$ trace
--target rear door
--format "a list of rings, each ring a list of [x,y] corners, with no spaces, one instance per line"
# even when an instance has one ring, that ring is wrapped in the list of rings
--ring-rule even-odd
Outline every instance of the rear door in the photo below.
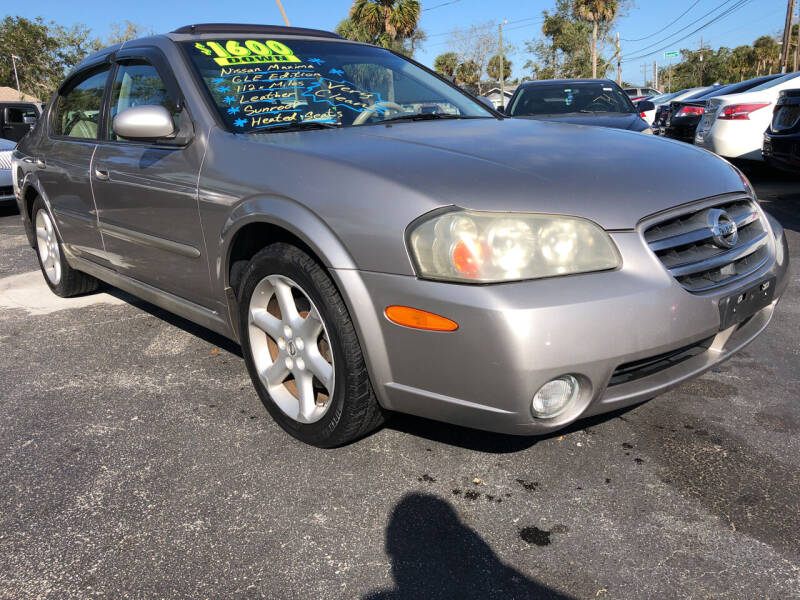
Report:
[[[92,157],[95,150],[102,116],[103,97],[110,71],[110,64],[104,63],[81,71],[64,83],[60,89],[57,98],[50,109],[46,135],[36,149],[37,173],[39,184],[51,207],[64,246],[73,253],[98,262],[104,262],[102,239],[98,227],[96,207],[93,200],[89,172]]]
[[[154,48],[132,48],[118,53],[109,94],[108,116],[92,165],[92,182],[105,246],[120,273],[201,305],[212,306],[209,271],[199,214],[197,183],[204,147],[193,139],[191,119],[174,76],[161,52]],[[180,133],[173,139],[156,142],[142,142],[123,139],[114,132],[113,118],[123,110],[144,105],[162,105],[169,111]]]

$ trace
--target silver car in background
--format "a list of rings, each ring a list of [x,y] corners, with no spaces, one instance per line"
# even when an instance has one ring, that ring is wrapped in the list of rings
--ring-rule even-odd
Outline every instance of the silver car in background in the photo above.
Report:
[[[433,72],[397,54],[320,31],[261,26],[194,25],[92,54],[68,76],[35,128],[14,153],[15,192],[25,226],[48,285],[59,296],[89,293],[103,280],[239,342],[256,391],[275,420],[296,438],[323,448],[347,443],[375,429],[392,410],[486,430],[523,435],[549,433],[582,418],[648,400],[727,359],[766,329],[787,282],[788,253],[781,225],[762,211],[746,178],[730,164],[698,148],[628,131],[502,117]]]
[[[0,204],[12,203],[16,200],[13,191],[12,179],[11,160],[12,151],[16,145],[16,143],[6,139],[0,138]]]

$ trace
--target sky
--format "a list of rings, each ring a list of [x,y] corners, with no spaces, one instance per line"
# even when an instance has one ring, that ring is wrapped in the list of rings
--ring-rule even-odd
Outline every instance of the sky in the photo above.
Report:
[[[682,48],[699,48],[701,34],[706,47],[749,45],[760,35],[782,32],[787,0],[636,0],[626,15],[616,25],[622,41],[623,80],[639,85],[643,82],[642,65],[647,64],[651,75],[653,60],[664,65],[664,50],[678,50]],[[5,9],[14,8],[7,15],[45,18],[66,26],[79,22],[89,26],[97,36],[106,36],[111,23],[128,20],[152,27],[157,32],[166,32],[187,24],[206,22],[226,22],[284,24],[275,0],[263,0],[238,4],[216,0],[142,0],[130,1],[88,0],[38,0],[34,2],[8,2]],[[513,77],[526,77],[523,66],[529,57],[525,52],[525,42],[541,37],[542,10],[554,8],[555,0],[422,0],[422,17],[419,25],[430,37],[414,58],[431,67],[436,56],[448,50],[448,40],[453,29],[506,21],[504,41],[515,46],[510,55],[513,65]],[[352,0],[282,0],[292,25],[331,30],[347,15]],[[693,31],[729,8],[735,8],[730,13],[697,33]],[[616,73],[609,72],[608,77],[615,77]]]

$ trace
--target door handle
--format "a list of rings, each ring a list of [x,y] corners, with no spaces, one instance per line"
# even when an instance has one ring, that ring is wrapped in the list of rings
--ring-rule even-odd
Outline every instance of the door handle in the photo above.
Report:
[[[95,177],[99,180],[103,180],[104,181],[109,180],[109,174],[107,170],[102,169],[95,167],[94,172]]]
[[[35,161],[36,166],[43,169],[46,168],[46,163],[43,159],[39,158],[38,157]]]

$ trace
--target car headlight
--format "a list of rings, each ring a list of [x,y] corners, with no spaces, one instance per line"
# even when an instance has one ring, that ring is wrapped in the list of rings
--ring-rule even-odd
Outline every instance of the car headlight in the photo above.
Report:
[[[607,233],[592,221],[576,217],[540,214],[483,212],[458,209],[430,217],[414,223],[409,235],[410,250],[420,278],[479,283],[501,282],[549,277],[614,269],[621,265],[619,253]]]

